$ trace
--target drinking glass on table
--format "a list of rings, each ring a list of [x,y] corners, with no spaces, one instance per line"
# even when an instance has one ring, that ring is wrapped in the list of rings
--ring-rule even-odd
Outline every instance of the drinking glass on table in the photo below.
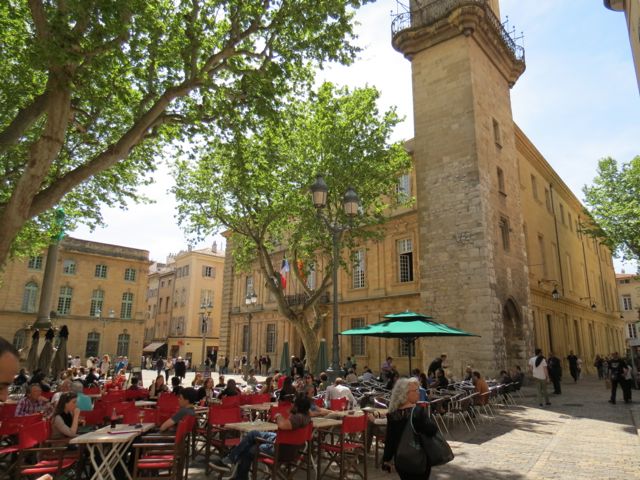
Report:
[[[142,427],[142,425],[144,421],[144,413],[143,411],[139,411],[138,414],[138,425],[137,423],[136,427]]]

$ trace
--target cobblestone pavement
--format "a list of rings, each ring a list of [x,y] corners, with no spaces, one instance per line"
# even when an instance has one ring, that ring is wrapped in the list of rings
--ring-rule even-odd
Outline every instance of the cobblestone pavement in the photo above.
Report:
[[[607,402],[609,395],[602,382],[591,377],[580,380],[577,384],[565,380],[562,395],[551,395],[551,406],[541,408],[537,406],[533,388],[523,387],[524,399],[517,399],[519,406],[500,410],[494,419],[478,423],[476,431],[468,432],[463,425],[456,425],[447,437],[456,456],[450,464],[432,469],[431,479],[439,480],[454,479],[493,479],[502,480],[541,479],[592,480],[613,479],[617,480],[640,479],[640,392],[634,389],[635,403],[626,405],[621,401],[622,392],[618,390],[618,404],[612,405]],[[200,459],[196,459],[188,477],[193,480],[206,479]],[[388,478],[388,474],[374,468],[373,459],[369,458],[369,477],[373,480]],[[145,371],[145,385],[149,383]]]

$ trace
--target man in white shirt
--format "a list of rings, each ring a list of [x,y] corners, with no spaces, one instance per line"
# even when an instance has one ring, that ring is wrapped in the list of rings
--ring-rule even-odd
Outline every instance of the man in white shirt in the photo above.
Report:
[[[540,407],[543,407],[543,396],[545,401],[546,405],[550,405],[547,389],[547,383],[549,379],[547,363],[542,353],[542,349],[535,349],[535,356],[530,359],[528,363],[529,369],[533,377],[533,379],[536,384],[537,400]]]
[[[332,400],[343,398],[347,398],[349,402],[349,408],[354,408],[356,404],[356,401],[351,391],[348,387],[343,384],[344,382],[342,378],[339,377],[335,379],[334,385],[328,386],[325,393],[326,403],[330,406],[331,399]]]

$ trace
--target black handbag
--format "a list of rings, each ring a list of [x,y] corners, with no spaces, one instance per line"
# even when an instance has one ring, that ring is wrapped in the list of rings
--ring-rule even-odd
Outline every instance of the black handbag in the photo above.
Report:
[[[406,423],[396,451],[394,461],[396,468],[404,473],[415,475],[424,474],[427,469],[427,457],[425,454],[420,436],[413,429],[412,420]],[[413,417],[413,409],[410,416]]]
[[[431,436],[423,434],[418,434],[413,426],[413,408],[412,410],[410,420],[410,424],[412,432],[415,436],[418,436],[429,463],[431,467],[447,464],[454,459],[454,455],[449,445],[440,432],[438,430],[435,435]]]

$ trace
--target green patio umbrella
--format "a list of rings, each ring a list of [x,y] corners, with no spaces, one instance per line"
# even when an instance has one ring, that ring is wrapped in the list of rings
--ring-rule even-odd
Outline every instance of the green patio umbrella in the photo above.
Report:
[[[411,373],[411,351],[416,339],[420,337],[449,336],[479,336],[438,322],[437,322],[430,316],[406,310],[400,313],[385,315],[386,320],[373,324],[341,332],[341,335],[357,335],[387,338],[399,338],[408,344],[409,373]]]
[[[288,375],[290,359],[289,358],[289,348],[288,341],[283,342],[283,349],[280,364],[280,372],[283,374]]]
[[[323,372],[327,369],[329,364],[328,359],[326,339],[321,339],[319,347],[317,360],[316,365],[318,373]]]

